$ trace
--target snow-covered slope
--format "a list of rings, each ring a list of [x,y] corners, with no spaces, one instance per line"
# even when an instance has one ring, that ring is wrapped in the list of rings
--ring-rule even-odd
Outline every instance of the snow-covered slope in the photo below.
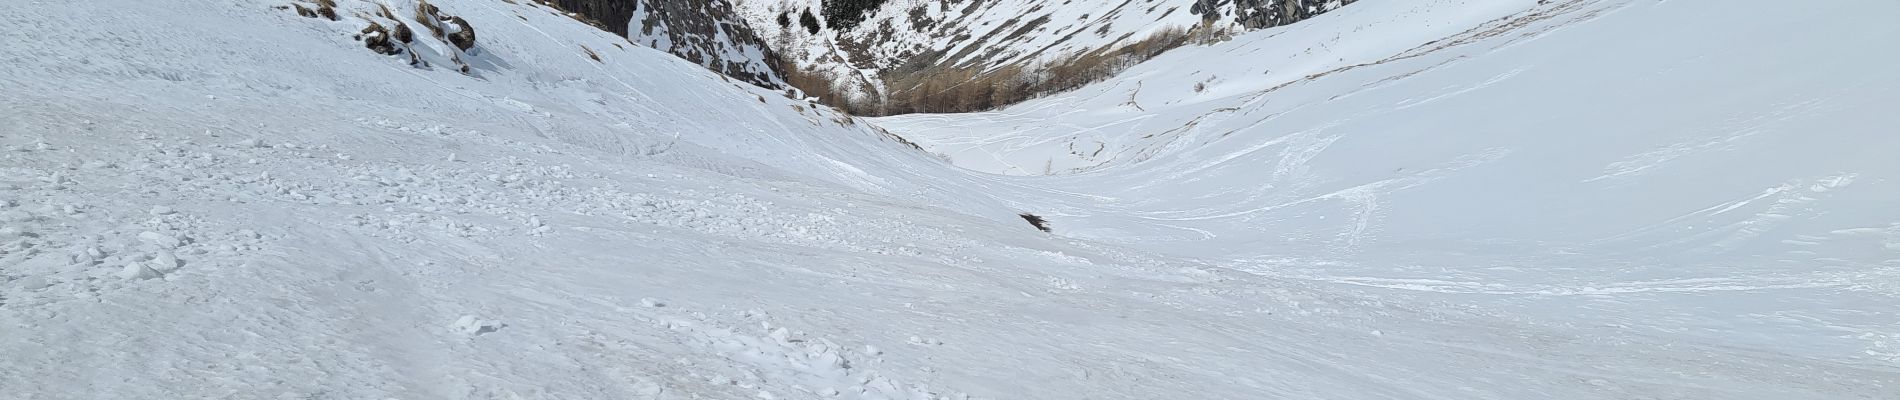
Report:
[[[1245,220],[1161,209],[1166,203],[1220,213],[1247,200],[1176,174],[1195,164],[1160,157],[1094,178],[993,176],[958,170],[868,123],[734,81],[524,1],[432,0],[475,32],[466,49],[414,25],[418,2],[338,0],[331,21],[256,2],[99,0],[0,4],[0,249],[0,396],[9,398],[668,399],[1214,398],[1597,399],[1664,398],[1783,399],[1891,398],[1897,373],[1890,360],[1711,339],[1679,320],[1626,320],[1622,326],[1573,322],[1533,307],[1541,298],[1501,294],[1488,304],[1323,280],[1233,260],[1212,241],[1175,241],[1179,227],[1273,240]],[[1858,329],[1881,314],[1870,309],[1891,281],[1861,275],[1862,293],[1828,285],[1773,293],[1798,306],[1834,301],[1858,320],[1794,309],[1773,317]],[[1862,158],[1840,157],[1841,169],[1863,174],[1816,205],[1852,211],[1855,221],[1894,221],[1841,201],[1871,197],[1879,176]],[[1677,15],[1686,2],[1641,3],[1599,17],[1629,25]],[[365,49],[371,22],[415,34],[394,56]],[[1865,84],[1854,89],[1890,94],[1884,75],[1840,68],[1815,71]],[[1886,98],[1861,96],[1830,103],[1842,116],[1877,117],[1854,111]],[[1639,288],[1702,290],[1755,283],[1704,280]],[[1038,233],[1014,213],[1049,215],[1059,235]],[[1396,81],[1391,88],[1443,88],[1454,76]],[[1486,187],[1454,176],[1431,183],[1438,192]],[[1885,34],[1878,25],[1829,25],[1819,32]],[[1420,215],[1382,207],[1377,227]],[[1717,330],[1774,339],[1780,332],[1716,325]],[[1296,178],[1331,170],[1288,163]],[[1682,298],[1611,295],[1609,299],[1665,302]],[[1753,170],[1742,179],[1774,179],[1779,172]],[[1340,263],[1340,271],[1398,265]],[[1405,238],[1394,228],[1360,237]],[[1360,215],[1315,208],[1313,217]],[[1315,179],[1287,194],[1337,182]],[[1319,154],[1349,149],[1345,138]],[[1830,17],[1851,23],[1869,12]],[[1562,29],[1527,44],[1560,39]]]
[[[1062,234],[1217,260],[1233,268],[1275,277],[1420,292],[1448,301],[1509,308],[1585,325],[1657,331],[1725,344],[1887,366],[1900,359],[1900,315],[1890,310],[1900,289],[1900,162],[1894,156],[1900,117],[1884,110],[1900,101],[1900,70],[1870,66],[1900,64],[1900,43],[1900,29],[1879,19],[1894,4],[1832,4],[1769,14],[1773,1],[1727,3],[1585,0],[1549,2],[1442,0],[1410,2],[1365,2],[1288,27],[1256,32],[1219,45],[1179,49],[1100,85],[987,114],[892,116],[875,122],[973,171],[1015,175],[1053,175],[1029,180],[1052,191],[1081,193],[1047,214]]]

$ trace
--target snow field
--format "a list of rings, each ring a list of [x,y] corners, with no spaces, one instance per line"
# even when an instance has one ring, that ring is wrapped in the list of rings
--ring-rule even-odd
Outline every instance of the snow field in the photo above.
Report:
[[[1091,181],[970,174],[882,135],[872,123],[723,81],[699,67],[644,48],[614,49],[616,39],[534,5],[455,0],[434,2],[480,31],[471,75],[372,53],[351,38],[366,19],[316,20],[260,4],[207,0],[9,3],[0,17],[0,201],[0,392],[24,398],[556,398],[741,399],[1184,398],[1629,399],[1633,398],[1816,399],[1893,397],[1895,370],[1875,357],[1893,349],[1874,308],[1894,286],[1869,270],[1835,271],[1856,286],[1770,292],[1788,303],[1740,309],[1793,331],[1757,330],[1718,318],[1708,331],[1856,346],[1806,328],[1825,325],[1867,341],[1868,358],[1828,357],[1841,349],[1743,346],[1686,331],[1700,314],[1632,313],[1628,319],[1552,318],[1606,305],[1612,310],[1705,304],[1650,294],[1743,287],[1699,300],[1757,305],[1769,283],[1792,283],[1830,271],[1795,270],[1734,280],[1672,280],[1637,269],[1604,285],[1562,274],[1603,260],[1548,264],[1374,262],[1417,255],[1380,246],[1425,223],[1406,223],[1409,189],[1468,192],[1456,175],[1510,155],[1461,147],[1404,167],[1419,174],[1384,180],[1330,180],[1334,152],[1365,155],[1352,138],[1296,125],[1291,140],[1253,137],[1233,148],[1158,147],[1147,165]],[[1800,181],[1776,176],[1653,214],[1751,218],[1782,199],[1799,200],[1785,212],[1879,198],[1881,170],[1829,167]],[[1857,263],[1885,253],[1843,253],[1893,241],[1884,213],[1844,213],[1795,237],[1763,232],[1758,237],[1821,243],[1808,250]],[[1241,169],[1271,172],[1275,192],[1217,182]],[[1016,217],[1024,210],[1051,217],[1057,236],[1040,233]],[[1635,186],[1670,169],[1631,169],[1619,179]],[[1448,79],[1415,84],[1454,92],[1480,80]],[[1261,225],[1295,211],[1326,223]],[[1254,146],[1285,158],[1224,157]],[[1441,292],[1496,289],[1484,302]],[[1349,97],[1398,104],[1372,88]],[[374,10],[374,2],[339,1],[343,11]],[[597,63],[577,50],[582,44],[607,54]],[[1487,91],[1536,75],[1532,70],[1493,84]],[[1839,306],[1840,314],[1811,313],[1815,304]],[[1592,162],[1582,180],[1612,171]],[[1424,270],[1439,281],[1399,280]],[[1306,243],[1341,253],[1301,253]],[[1566,303],[1583,295],[1612,302]],[[1368,162],[1367,172],[1400,167]]]

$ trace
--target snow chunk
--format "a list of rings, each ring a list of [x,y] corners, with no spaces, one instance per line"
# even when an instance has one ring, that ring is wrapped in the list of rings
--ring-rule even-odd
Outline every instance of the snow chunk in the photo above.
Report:
[[[163,234],[151,231],[145,231],[138,235],[141,241],[158,246],[164,249],[173,249],[179,247],[183,244],[181,240],[173,236]]]
[[[24,211],[16,210],[8,210],[10,211],[0,212],[0,222],[26,222],[34,219],[33,215]]]
[[[506,325],[495,320],[484,319],[480,319],[472,315],[464,315],[454,323],[453,328],[467,335],[475,336],[497,331]]]
[[[149,263],[152,268],[162,273],[168,273],[182,266],[183,262],[176,257],[171,251],[158,251]]]
[[[29,276],[16,280],[14,283],[19,287],[26,290],[38,290],[50,286],[50,283],[40,276]]]
[[[127,280],[138,280],[156,278],[160,276],[159,272],[154,270],[141,262],[134,261],[126,264],[123,268],[117,275],[121,278]]]

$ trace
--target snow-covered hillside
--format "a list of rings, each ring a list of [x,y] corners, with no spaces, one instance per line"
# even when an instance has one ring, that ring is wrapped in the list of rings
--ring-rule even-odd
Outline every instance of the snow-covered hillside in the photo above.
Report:
[[[1899,117],[1884,110],[1900,102],[1900,69],[1900,53],[1874,50],[1900,46],[1900,29],[1877,18],[1894,4],[1836,4],[1765,14],[1774,2],[1709,3],[1594,0],[1552,2],[1441,0],[1412,2],[1365,2],[1296,25],[1253,33],[1219,45],[1179,49],[1102,84],[988,114],[892,116],[875,122],[968,169],[1004,175],[1052,175],[1028,180],[1055,193],[1076,193],[1046,215],[1067,235],[1216,260],[1226,267],[1281,278],[1417,292],[1445,301],[1509,309],[1584,326],[1659,332],[1733,346],[1889,367],[1900,360],[1900,315],[1892,311],[1900,289],[1900,160]]]
[[[1203,98],[1186,86],[1140,84],[1197,72],[1144,69],[1080,93],[995,114],[967,116],[968,133],[1075,141],[1036,132],[1001,135],[1012,114],[1076,125],[1075,117],[1026,114],[1041,107],[1070,107],[1102,117],[1174,118],[1197,102],[1225,102],[1267,129],[1189,131],[1159,145],[1103,134],[1105,156],[1018,158],[1090,173],[1027,177],[972,173],[941,116],[871,122],[736,81],[525,0],[249,2],[99,0],[0,4],[0,356],[0,398],[626,399],[1150,399],[1895,398],[1899,391],[1890,305],[1894,297],[1892,186],[1891,137],[1871,133],[1894,117],[1870,111],[1894,100],[1893,54],[1874,51],[1896,37],[1875,11],[1817,5],[1785,17],[1816,22],[1809,30],[1772,30],[1744,8],[1618,0],[1558,2],[1522,19],[1532,0],[1365,1],[1340,10],[1324,27],[1261,32],[1190,55],[1256,61],[1259,53],[1291,54],[1293,32],[1327,32],[1326,46],[1381,60],[1418,44],[1351,40],[1355,27],[1439,42],[1447,49],[1314,77],[1270,92],[1246,94],[1260,79],[1210,79]],[[1364,62],[1320,55],[1267,66],[1284,76]],[[1512,99],[1568,88],[1562,114]],[[1091,98],[1131,96],[1154,117],[1101,105]],[[1769,83],[1736,85],[1711,66],[1724,65]],[[1645,64],[1581,63],[1596,56],[1651,56]],[[1017,212],[1048,216],[1056,235],[1035,231]],[[1542,179],[1614,155],[1578,179]],[[898,126],[949,162],[883,130]],[[1244,119],[1228,115],[1193,126],[1228,126]],[[1722,39],[1754,42],[1676,51]]]
[[[786,68],[817,75],[843,93],[856,99],[897,95],[914,87],[890,87],[889,79],[905,79],[953,69],[991,70],[1011,66],[1032,70],[1071,57],[1108,52],[1135,45],[1165,30],[1189,28],[1206,24],[1205,30],[1227,32],[1258,26],[1271,17],[1273,23],[1292,23],[1293,17],[1267,16],[1262,10],[1284,6],[1280,2],[1244,1],[1239,4],[1214,0],[1115,1],[991,0],[865,0],[858,3],[876,4],[860,13],[861,20],[826,12],[847,1],[796,0],[733,0],[740,13],[760,35],[786,59]],[[1296,16],[1303,17],[1339,8],[1342,1],[1308,3]]]

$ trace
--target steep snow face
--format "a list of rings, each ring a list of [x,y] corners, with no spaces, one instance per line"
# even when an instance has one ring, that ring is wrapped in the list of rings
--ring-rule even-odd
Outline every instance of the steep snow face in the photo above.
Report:
[[[1483,301],[1371,286],[1394,281],[1340,277],[1412,263],[1333,264],[1233,260],[1217,243],[1186,229],[1273,242],[1284,229],[1248,223],[1247,215],[1292,219],[1276,209],[1230,216],[1279,193],[1195,179],[1187,150],[1078,177],[1011,177],[960,171],[865,121],[724,78],[659,51],[627,44],[560,11],[522,1],[432,0],[437,12],[477,32],[465,47],[413,25],[420,4],[406,1],[336,0],[332,18],[304,18],[266,2],[104,0],[7,3],[0,12],[0,398],[596,399],[1322,398],[1322,399],[1722,398],[1722,399],[1896,398],[1893,365],[1871,357],[1816,357],[1815,348],[1732,345],[1699,330],[1778,339],[1786,332],[1700,322],[1647,311],[1575,324],[1547,298],[1507,292],[1538,287],[1538,277],[1437,287],[1498,289]],[[1863,329],[1891,279],[1789,290],[1759,284],[1802,274],[1601,286],[1587,306],[1683,306],[1669,291],[1768,290],[1792,306],[1836,299],[1840,313],[1867,312],[1861,320],[1789,308],[1771,317],[1831,324],[1829,329]],[[1359,250],[1402,237],[1426,188],[1485,193],[1492,188],[1448,171],[1416,192],[1366,191],[1376,197],[1325,196],[1291,206],[1314,218],[1360,216],[1325,206],[1375,204]],[[1682,27],[1681,2],[1601,10],[1598,20],[1570,25],[1516,47],[1527,49],[1621,17],[1631,36],[1665,20]],[[1883,221],[1839,200],[1866,199],[1880,174],[1841,156],[1841,169],[1861,174],[1803,205],[1845,210],[1834,218]],[[1343,182],[1332,165],[1288,162],[1289,196]],[[1393,82],[1389,89],[1475,83],[1430,71]],[[1837,67],[1827,75],[1884,94],[1888,81]],[[1821,31],[1880,41],[1881,24],[1817,27]],[[1859,97],[1829,103],[1841,115],[1889,102]],[[1708,309],[1742,311],[1769,299],[1750,295]],[[1311,161],[1353,148],[1351,138],[1309,152]],[[1042,234],[1016,215],[1044,215],[1057,235]],[[1815,259],[1864,242],[1817,242]],[[1517,264],[1528,273],[1598,264]],[[1753,201],[1706,215],[1727,217],[1769,204]],[[1690,37],[1753,32],[1740,25],[1695,32]],[[1780,172],[1738,169],[1738,180],[1768,179]],[[1442,282],[1470,278],[1468,269],[1445,268]],[[1700,71],[1696,59],[1672,59],[1683,73]],[[1467,68],[1512,48],[1471,55]],[[1275,160],[1234,157],[1260,171]],[[1842,230],[1868,241],[1879,229]],[[1804,227],[1797,212],[1776,227]],[[1867,344],[1892,330],[1863,330]],[[1500,207],[1503,218],[1539,216]],[[389,36],[362,32],[373,21]]]
[[[1440,1],[1361,3],[1293,26],[1256,32],[1219,45],[1178,50],[1083,90],[977,115],[918,115],[876,119],[877,123],[970,170],[1013,175],[1054,175],[1033,180],[1048,190],[1088,194],[1044,215],[1069,235],[1228,261],[1225,265],[1277,277],[1420,292],[1454,301],[1507,307],[1590,325],[1652,329],[1740,346],[1885,365],[1896,361],[1896,280],[1900,275],[1900,162],[1893,156],[1900,116],[1885,110],[1900,101],[1900,70],[1868,66],[1900,64],[1900,45],[1900,28],[1879,19],[1900,6],[1831,5],[1768,15],[1752,11],[1775,5],[1766,1],[1711,6],[1692,2],[1582,1]],[[1803,21],[1801,30],[1784,29],[1786,21]]]

